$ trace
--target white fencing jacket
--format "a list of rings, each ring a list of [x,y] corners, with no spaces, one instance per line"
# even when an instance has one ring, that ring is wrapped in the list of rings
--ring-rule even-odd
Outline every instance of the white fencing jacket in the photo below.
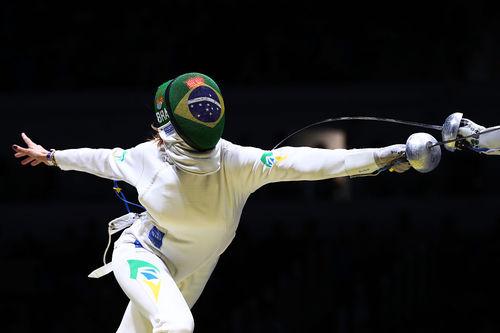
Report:
[[[479,137],[478,143],[476,147],[479,152],[490,155],[500,155],[500,130],[498,131],[494,131],[484,134]],[[490,130],[494,128],[498,128],[500,126],[496,126],[485,130]]]
[[[333,150],[303,147],[283,147],[270,152],[252,147],[243,147],[222,139],[219,143],[221,147],[221,167],[218,172],[207,175],[196,175],[185,172],[164,161],[164,152],[152,141],[142,143],[131,149],[98,149],[82,148],[56,151],[55,157],[61,170],[77,170],[113,180],[125,181],[137,189],[139,201],[147,209],[147,218],[142,225],[133,225],[130,229],[135,229],[134,234],[141,243],[152,249],[163,259],[191,307],[203,289],[219,257],[233,240],[244,205],[250,194],[265,184],[284,181],[316,180],[360,174],[372,173],[378,169],[374,159],[374,149]],[[152,226],[155,230],[152,236]]]

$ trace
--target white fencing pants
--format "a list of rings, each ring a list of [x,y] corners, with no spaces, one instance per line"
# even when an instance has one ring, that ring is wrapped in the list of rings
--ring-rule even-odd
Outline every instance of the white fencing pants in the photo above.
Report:
[[[113,254],[113,271],[117,281],[130,300],[117,333],[191,333],[194,329],[194,321],[190,309],[164,263],[157,256],[145,249],[137,242],[122,242],[115,247]]]

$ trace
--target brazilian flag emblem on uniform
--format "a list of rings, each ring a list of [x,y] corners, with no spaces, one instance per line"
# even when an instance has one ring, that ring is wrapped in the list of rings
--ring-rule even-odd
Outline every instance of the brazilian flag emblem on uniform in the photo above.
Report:
[[[170,121],[179,135],[192,147],[198,150],[203,151],[213,149],[222,136],[225,122],[225,113],[224,102],[218,85],[209,77],[200,73],[188,73],[179,76],[173,80],[167,81],[158,88],[155,99],[155,109],[158,122],[160,127],[165,125]]]

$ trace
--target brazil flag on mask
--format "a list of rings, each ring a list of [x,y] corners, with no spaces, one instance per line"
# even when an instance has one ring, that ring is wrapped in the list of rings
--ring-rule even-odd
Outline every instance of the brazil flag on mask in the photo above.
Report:
[[[213,149],[221,138],[225,122],[225,113],[224,102],[218,85],[209,77],[200,73],[188,73],[179,76],[173,80],[166,82],[159,87],[155,99],[155,110],[160,127],[165,125],[170,121],[179,135],[192,147],[198,150],[203,151]]]

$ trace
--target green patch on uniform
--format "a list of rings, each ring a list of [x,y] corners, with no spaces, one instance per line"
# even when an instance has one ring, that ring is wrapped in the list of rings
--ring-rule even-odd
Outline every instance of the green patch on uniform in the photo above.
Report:
[[[275,159],[272,152],[264,152],[261,157],[260,160],[264,165],[270,168],[274,165]]]
[[[130,279],[137,280],[144,285],[146,289],[150,291],[153,298],[157,302],[161,286],[160,273],[159,269],[154,265],[148,262],[140,260],[130,259],[132,260],[127,260],[130,270]]]
[[[287,156],[282,156],[274,155],[274,153],[272,152],[264,152],[261,156],[260,160],[262,164],[264,164],[266,167],[271,168],[275,165],[278,165],[279,163],[287,158]]]
[[[114,152],[113,151],[113,155],[116,161],[123,162],[125,159],[125,157],[127,150],[118,150]]]
[[[140,260],[135,260],[131,259],[133,260],[127,260],[130,270],[130,278],[133,279],[137,279],[138,272],[142,269],[144,269],[148,270],[148,267],[150,272],[155,274],[158,275],[159,273],[159,269],[154,265],[148,262]]]

